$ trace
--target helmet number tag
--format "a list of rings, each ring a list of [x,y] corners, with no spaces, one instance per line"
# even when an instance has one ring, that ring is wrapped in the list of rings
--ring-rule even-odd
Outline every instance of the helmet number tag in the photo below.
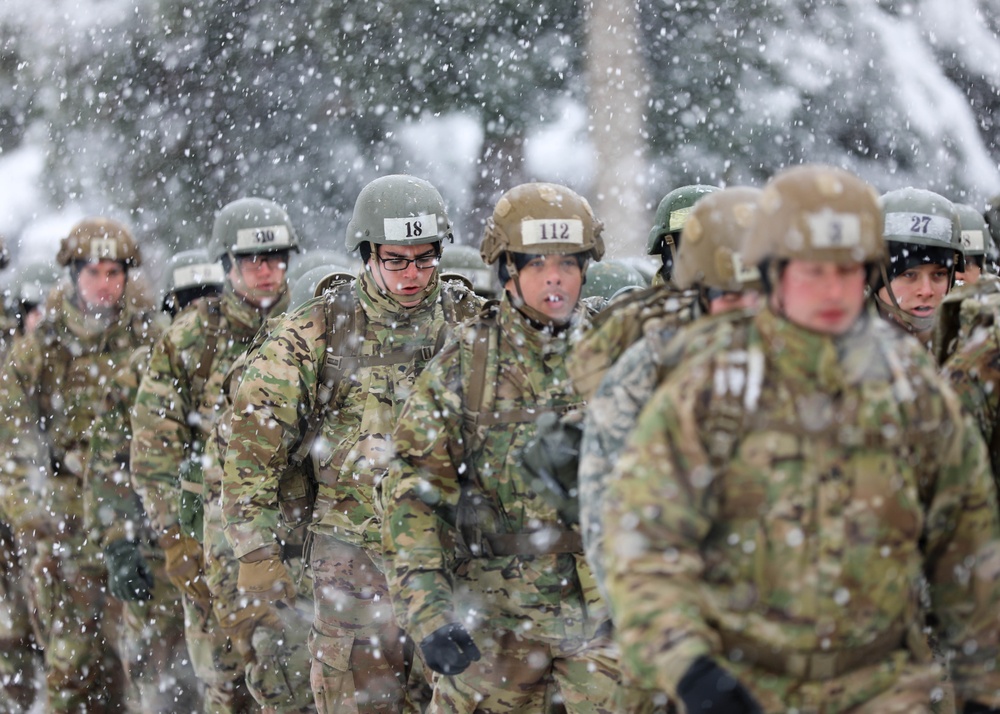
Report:
[[[983,251],[985,247],[985,241],[983,232],[979,230],[970,230],[968,231],[962,230],[962,243],[965,250]]]
[[[885,236],[908,236],[918,238],[924,238],[937,240],[947,244],[951,242],[952,228],[952,222],[948,217],[923,214],[895,212],[897,213],[887,213],[885,217]]]
[[[584,242],[583,231],[583,222],[578,219],[524,219],[521,224],[522,242],[524,246],[541,245],[552,243],[565,243],[582,246]]]
[[[425,214],[419,216],[403,218],[384,218],[383,223],[385,237],[387,241],[426,243],[434,242],[438,236],[438,222],[436,214]]]
[[[239,229],[237,233],[236,250],[243,250],[264,247],[275,250],[283,250],[291,245],[290,234],[287,227],[282,225]]]
[[[90,256],[92,261],[109,260],[118,260],[117,249],[117,244],[115,240],[110,238],[93,238],[90,243]]]
[[[861,229],[859,217],[855,214],[835,212],[827,210],[818,213],[808,214],[807,219],[809,226],[812,248],[834,248],[859,246],[861,239]]]
[[[225,278],[221,264],[217,263],[207,263],[179,267],[174,269],[173,274],[174,289],[178,290],[208,284],[222,284]]]

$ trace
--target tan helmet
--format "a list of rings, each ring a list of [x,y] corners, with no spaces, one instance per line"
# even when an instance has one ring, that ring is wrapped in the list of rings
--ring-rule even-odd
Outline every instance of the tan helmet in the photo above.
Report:
[[[684,226],[672,275],[676,287],[683,289],[699,286],[734,292],[759,287],[761,276],[756,264],[745,262],[743,252],[755,221],[761,190],[749,187],[733,187],[707,194],[696,203]]]
[[[138,267],[141,263],[141,254],[129,230],[121,223],[110,218],[94,217],[83,219],[72,228],[67,236],[62,239],[56,261],[61,265],[67,266],[76,261],[92,262],[102,260],[110,260],[123,263],[129,267]]]
[[[587,253],[595,260],[600,260],[604,253],[604,243],[602,238],[603,224],[596,218],[590,205],[584,198],[565,186],[548,183],[526,183],[509,190],[498,200],[492,216],[488,219],[480,250],[483,260],[488,264],[494,264],[504,252],[545,255]]]
[[[744,260],[749,265],[757,265],[766,260],[800,259],[836,262],[878,262],[888,258],[883,234],[883,222],[878,195],[872,187],[854,174],[838,168],[821,165],[804,165],[782,170],[766,184],[759,199],[757,217],[744,253]]]

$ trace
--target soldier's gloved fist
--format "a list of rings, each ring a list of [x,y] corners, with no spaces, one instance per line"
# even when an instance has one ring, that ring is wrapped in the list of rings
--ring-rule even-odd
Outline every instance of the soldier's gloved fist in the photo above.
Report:
[[[275,544],[254,550],[240,558],[237,586],[240,592],[253,595],[261,599],[273,602],[281,600],[294,603],[297,594],[295,584],[280,557],[280,547]]]
[[[144,601],[152,598],[151,590],[154,584],[154,577],[140,550],[138,543],[124,539],[118,539],[104,547],[104,553],[109,589],[112,595],[121,601]]]
[[[461,624],[451,623],[436,630],[420,642],[420,649],[428,666],[434,671],[446,675],[455,675],[464,671],[472,662],[480,660],[481,655],[471,636]]]
[[[542,497],[557,509],[564,522],[571,525],[579,522],[579,508],[577,496],[579,459],[582,430],[578,424],[568,419],[560,419],[555,413],[544,413],[536,420],[536,436],[525,445],[521,453],[521,459],[524,469],[541,483],[535,487]]]
[[[728,672],[708,657],[703,656],[695,660],[679,682],[677,690],[688,714],[763,714],[762,708],[750,693]]]
[[[204,613],[210,609],[211,594],[204,579],[204,552],[202,544],[196,540],[182,534],[178,527],[174,526],[158,540],[164,551],[166,575],[171,582],[191,599]]]
[[[238,609],[229,611],[226,615],[219,618],[219,622],[235,648],[243,657],[246,663],[252,662],[255,656],[252,642],[255,631],[259,628],[270,629],[280,633],[283,629],[283,624],[275,610],[275,605],[269,602],[258,600],[252,600],[244,606]]]

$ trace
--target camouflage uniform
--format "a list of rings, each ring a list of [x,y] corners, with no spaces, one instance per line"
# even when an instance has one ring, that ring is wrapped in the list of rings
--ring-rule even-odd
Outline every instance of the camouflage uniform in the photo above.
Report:
[[[200,684],[191,665],[184,637],[184,615],[181,594],[170,582],[165,573],[164,557],[129,477],[129,443],[131,439],[129,412],[150,357],[151,345],[138,348],[113,377],[104,398],[104,412],[95,423],[90,442],[90,453],[86,474],[88,528],[94,541],[103,548],[122,540],[137,544],[153,580],[149,599],[124,599],[121,639],[118,648],[129,686],[127,701],[129,711],[146,714],[201,710]]]
[[[132,478],[160,539],[177,537],[181,466],[194,458],[204,474],[214,467],[203,451],[212,428],[225,406],[224,377],[238,356],[244,352],[266,316],[235,294],[229,284],[218,302],[218,336],[209,374],[198,395],[192,392],[195,374],[205,353],[211,327],[205,302],[182,313],[155,347],[133,408]],[[207,711],[240,711],[252,706],[244,681],[243,662],[205,602],[197,602],[191,591],[185,595],[188,646],[198,676],[207,686]],[[235,580],[217,572],[214,584],[225,605],[236,604]],[[286,294],[270,311],[280,314],[287,304]],[[213,559],[217,571],[225,570],[225,555]]]
[[[571,712],[616,712],[620,677],[607,634],[607,616],[584,558],[579,535],[521,464],[522,450],[537,435],[536,417],[567,414],[584,406],[566,375],[566,355],[589,321],[589,312],[571,292],[583,284],[558,261],[574,255],[584,276],[588,258],[599,260],[603,252],[600,224],[583,198],[554,184],[524,184],[504,193],[489,220],[481,251],[488,264],[499,261],[503,298],[457,332],[458,339],[443,350],[417,381],[392,436],[396,454],[384,490],[383,540],[393,601],[401,621],[419,643],[429,665],[438,672],[431,709],[452,712],[542,711],[559,701]],[[560,286],[563,274],[576,288],[564,287],[572,312],[545,312],[547,286]]]
[[[748,318],[718,321],[695,337],[688,330],[674,338],[689,350],[645,407],[608,484],[603,512],[607,584],[624,663],[643,683],[661,688],[689,709],[705,702],[732,712],[926,712],[951,710],[957,699],[972,706],[997,706],[999,675],[985,664],[997,657],[1000,631],[993,617],[1000,595],[1000,525],[981,438],[918,342],[864,311],[864,275],[886,256],[878,198],[872,188],[848,172],[823,166],[801,166],[782,171],[764,187],[744,258],[767,276],[768,308]],[[939,646],[951,659],[954,693],[927,639],[925,623],[932,623]]]
[[[396,453],[384,498],[386,505],[384,538],[393,598],[402,621],[418,641],[451,622],[467,622],[483,649],[485,658],[460,675],[437,679],[433,705],[445,711],[542,711],[548,695],[545,678],[552,677],[570,711],[611,712],[618,679],[617,664],[602,645],[603,607],[579,543],[548,502],[537,495],[519,467],[517,454],[535,432],[534,416],[546,410],[581,406],[580,398],[570,390],[564,358],[571,344],[570,330],[554,337],[532,327],[504,296],[496,317],[485,316],[480,324],[489,330],[490,349],[486,365],[471,365],[471,341],[485,338],[477,326],[464,326],[460,343],[448,345],[418,381],[393,434]],[[471,443],[467,440],[463,416],[470,407],[462,401],[474,369],[486,369],[488,390],[495,394],[481,414],[523,412],[521,423],[483,422]],[[463,531],[457,518],[478,497],[484,504],[479,521]],[[586,325],[583,313],[576,314],[576,327]]]
[[[310,456],[317,483],[310,564],[317,607],[309,644],[314,658],[312,684],[320,711],[413,711],[415,705],[403,686],[413,658],[412,649],[393,617],[382,567],[379,503],[375,491],[385,470],[389,450],[388,437],[405,396],[430,355],[441,346],[449,320],[442,303],[459,304],[462,314],[472,314],[481,302],[470,290],[434,279],[433,290],[417,307],[405,308],[378,290],[366,270],[355,282],[342,284],[296,311],[265,340],[246,369],[235,400],[231,442],[225,461],[225,505],[228,535],[238,557],[275,542],[272,532],[279,520],[278,483],[287,466],[290,453],[303,436],[302,417],[313,412],[327,346],[328,325],[326,304],[346,295],[359,313],[350,341],[360,346],[360,354],[339,383]]]
[[[139,345],[152,341],[155,329],[147,312],[128,301],[110,324],[86,316],[74,303],[74,292],[64,291],[52,297],[51,308],[41,326],[12,348],[0,385],[0,402],[5,419],[0,424],[0,439],[11,446],[3,470],[3,508],[18,539],[22,562],[30,573],[31,599],[36,620],[36,634],[45,648],[49,711],[119,710],[121,664],[110,648],[115,635],[103,628],[112,628],[116,605],[107,601],[103,592],[104,569],[98,547],[84,532],[83,478],[90,432],[113,370]]]
[[[702,653],[729,657],[725,663],[768,711],[837,712],[925,711],[942,677],[920,632],[920,585],[925,572],[929,580],[932,609],[947,647],[956,649],[953,670],[958,695],[996,705],[997,675],[983,668],[997,656],[996,629],[979,614],[996,608],[996,495],[985,473],[985,454],[980,440],[919,344],[868,318],[839,341],[809,332],[764,311],[752,319],[719,322],[714,344],[677,367],[643,413],[608,487],[604,516],[610,593],[623,656],[632,670],[672,695],[687,666]],[[969,559],[983,559],[966,580],[956,580],[952,573]]]

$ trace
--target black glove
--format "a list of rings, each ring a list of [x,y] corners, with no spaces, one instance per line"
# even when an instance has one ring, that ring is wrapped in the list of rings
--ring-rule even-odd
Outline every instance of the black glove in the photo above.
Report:
[[[678,684],[677,692],[689,714],[763,714],[763,710],[754,698],[732,675],[706,656],[701,656],[691,665]]]
[[[420,649],[428,666],[434,671],[446,675],[454,675],[463,672],[472,662],[480,660],[481,655],[471,636],[461,624],[452,623],[436,630],[420,642]]]
[[[1000,714],[1000,709],[992,708],[986,705],[981,704],[977,702],[967,702],[963,709],[963,714]]]
[[[144,601],[152,598],[151,592],[154,582],[153,574],[144,559],[136,542],[120,539],[108,544],[104,550],[109,590],[114,597],[124,601]]]

